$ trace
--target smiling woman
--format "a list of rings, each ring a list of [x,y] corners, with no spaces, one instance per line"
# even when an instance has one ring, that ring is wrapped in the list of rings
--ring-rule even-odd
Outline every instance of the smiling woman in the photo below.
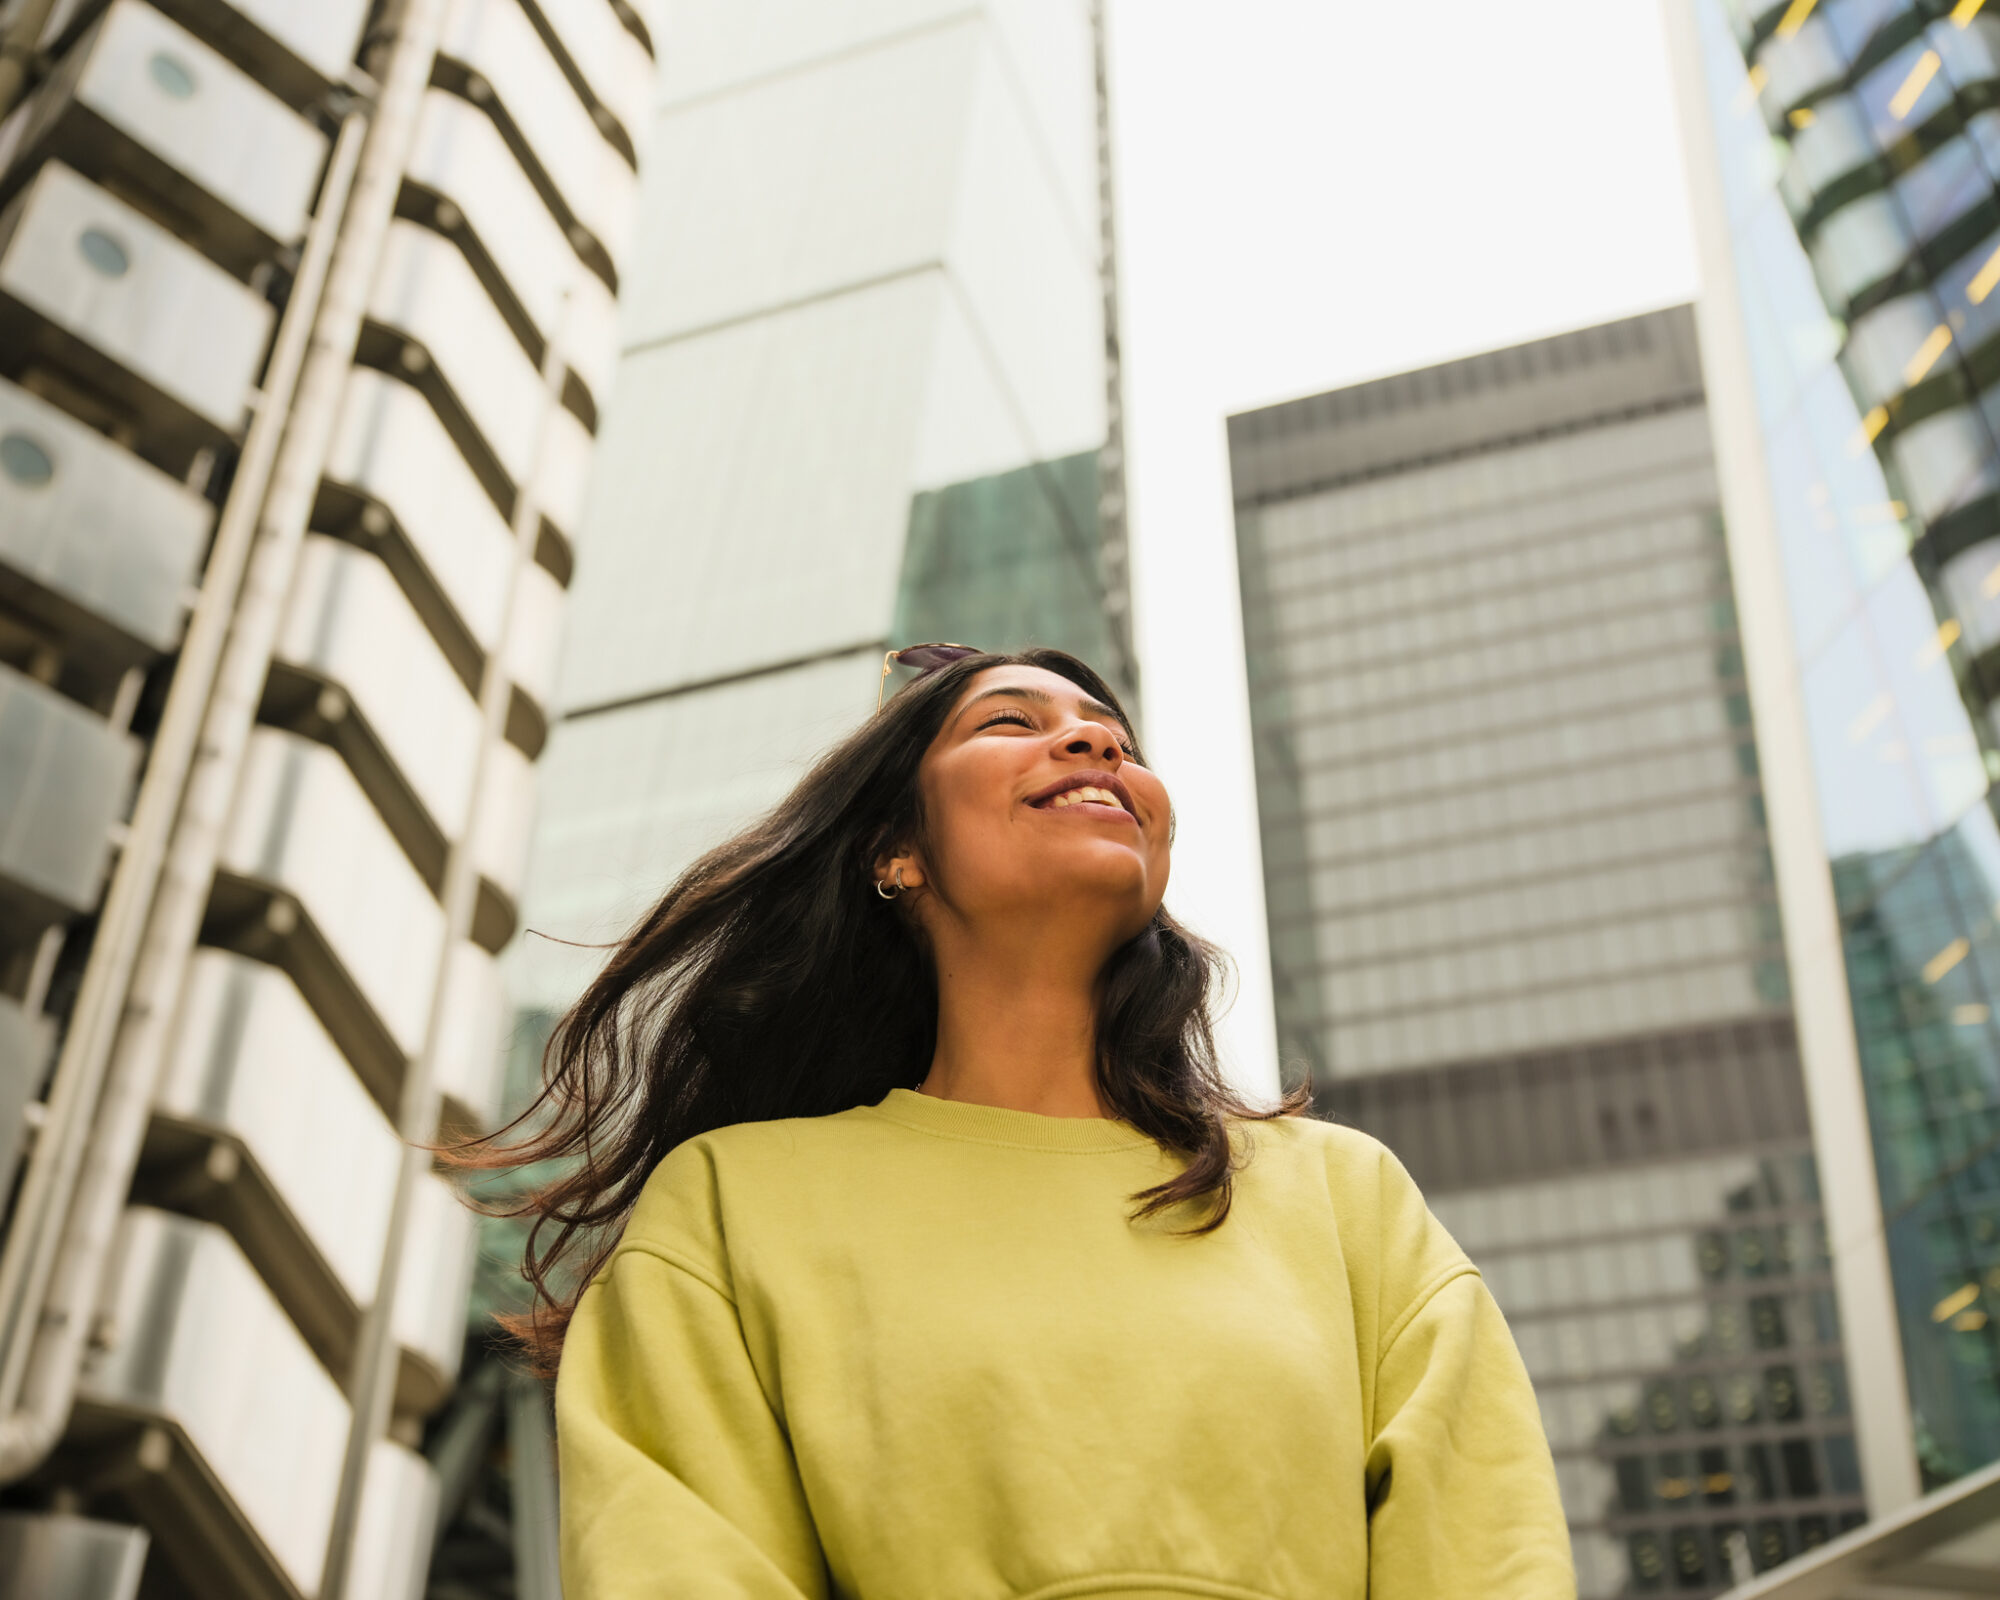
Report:
[[[551,1040],[544,1096],[507,1137],[458,1152],[468,1166],[561,1159],[567,1175],[537,1195],[526,1269],[540,1300],[517,1331],[557,1382],[568,1600],[701,1596],[907,1600],[1202,1595],[1229,1600],[1357,1600],[1372,1595],[1553,1600],[1574,1592],[1548,1451],[1519,1356],[1484,1286],[1389,1153],[1363,1136],[1236,1098],[1213,1057],[1208,1006],[1222,959],[1164,912],[1173,810],[1106,684],[1072,656],[1036,651],[951,659],[914,683],[821,760],[777,810],[691,867],[618,950]]]

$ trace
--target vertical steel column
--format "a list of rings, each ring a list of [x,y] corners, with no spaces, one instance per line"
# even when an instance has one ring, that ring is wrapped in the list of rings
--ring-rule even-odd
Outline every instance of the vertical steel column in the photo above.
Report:
[[[1114,170],[1110,112],[1108,42],[1104,0],[1091,0],[1090,13],[1093,53],[1101,296],[1105,366],[1106,412],[1105,438],[1099,454],[1098,540],[1103,601],[1111,639],[1127,688],[1136,703],[1140,686],[1132,617],[1122,391],[1122,347],[1120,334]]]
[[[30,65],[36,53],[40,36],[55,8],[56,0],[25,0],[0,34],[0,118],[9,113],[24,95],[28,82]]]
[[[561,1600],[556,1456],[553,1423],[547,1391],[539,1380],[519,1373],[508,1380],[507,1419],[513,1518],[515,1586],[517,1600]]]
[[[487,776],[490,754],[504,740],[512,689],[506,656],[522,571],[534,562],[541,518],[537,488],[551,414],[559,407],[565,370],[564,331],[569,294],[566,289],[545,346],[533,470],[517,487],[511,523],[515,546],[494,643],[482,665],[479,696],[482,730],[472,781],[473,802],[460,837],[449,848],[440,898],[445,916],[445,938],[422,1048],[405,1073],[397,1126],[404,1143],[375,1298],[364,1315],[349,1391],[354,1410],[320,1592],[321,1600],[342,1600],[347,1594],[353,1542],[372,1445],[384,1435],[391,1414],[400,1357],[393,1326],[409,1214],[431,1158],[426,1147],[437,1133],[433,1077],[445,1030],[444,999],[451,953],[470,936],[479,883],[476,847],[483,810],[489,803]]]

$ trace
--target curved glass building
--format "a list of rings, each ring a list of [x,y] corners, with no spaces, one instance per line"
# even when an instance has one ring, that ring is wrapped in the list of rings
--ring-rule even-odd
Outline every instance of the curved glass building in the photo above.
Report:
[[[1856,1369],[1873,1508],[1879,1512],[2000,1458],[2000,843],[1994,787],[2000,765],[2000,75],[2000,18],[1978,0],[1669,0],[1665,13],[1674,50],[1704,278],[1701,336],[1771,810],[1778,880],[1802,1008],[1801,1043],[1824,1166],[1847,1177],[1832,1231],[1859,1281],[1874,1273],[1881,1292],[1844,1300],[1851,1319],[1872,1303],[1888,1309]]]

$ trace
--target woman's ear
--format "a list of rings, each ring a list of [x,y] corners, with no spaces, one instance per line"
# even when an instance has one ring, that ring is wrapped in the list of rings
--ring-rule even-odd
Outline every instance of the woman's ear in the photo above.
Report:
[[[876,893],[893,900],[907,888],[922,888],[924,884],[924,866],[913,847],[885,839],[868,867],[868,874],[876,886]]]
[[[899,851],[883,851],[876,856],[871,871],[879,893],[891,897],[904,891],[923,887],[925,876],[920,860],[913,850],[904,849]]]

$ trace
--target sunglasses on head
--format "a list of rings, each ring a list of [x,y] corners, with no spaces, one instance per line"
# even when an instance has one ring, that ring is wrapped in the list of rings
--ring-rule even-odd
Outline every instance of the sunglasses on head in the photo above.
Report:
[[[878,714],[885,702],[887,684],[893,669],[898,665],[914,669],[920,678],[957,660],[984,652],[977,647],[945,642],[929,642],[888,651],[885,655],[878,692]]]

